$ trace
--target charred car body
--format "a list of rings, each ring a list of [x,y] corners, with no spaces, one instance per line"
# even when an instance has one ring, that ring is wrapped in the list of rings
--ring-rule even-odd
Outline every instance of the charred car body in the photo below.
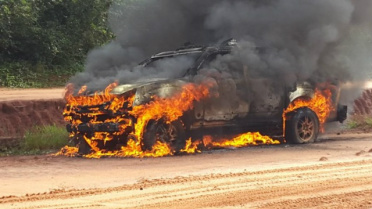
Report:
[[[191,137],[198,138],[207,133],[222,134],[226,131],[232,132],[259,131],[269,135],[285,135],[288,142],[295,143],[306,143],[313,142],[317,138],[320,127],[318,116],[309,108],[301,108],[288,114],[287,121],[283,121],[283,112],[290,104],[298,99],[311,99],[314,95],[316,85],[309,82],[298,83],[289,88],[271,78],[252,78],[246,66],[235,63],[228,63],[228,68],[235,68],[236,75],[217,80],[219,97],[212,97],[195,103],[192,110],[187,111],[177,120],[169,123],[161,120],[151,121],[144,127],[141,143],[143,150],[151,150],[152,146],[159,140],[168,144],[177,152],[184,147],[187,139]],[[127,141],[133,138],[132,134],[137,118],[129,113],[133,107],[151,102],[154,97],[163,98],[170,98],[186,84],[196,82],[201,70],[208,68],[213,61],[222,56],[229,55],[237,44],[233,40],[229,40],[216,47],[197,47],[189,46],[175,51],[163,52],[155,55],[140,64],[144,67],[150,66],[159,61],[182,56],[192,58],[192,64],[187,68],[186,72],[177,79],[155,79],[140,81],[130,84],[119,85],[109,93],[121,97],[131,97],[135,98],[124,103],[120,109],[114,112],[107,109],[111,101],[96,105],[77,106],[73,107],[67,105],[64,117],[70,121],[66,129],[72,134],[74,143],[79,147],[79,152],[84,154],[91,151],[91,146],[86,142],[86,138],[91,138],[98,133],[105,133],[113,136],[107,141],[97,141],[99,148],[107,150],[114,150],[126,145]],[[327,121],[338,121],[343,122],[346,118],[347,107],[338,104],[340,90],[337,85],[332,85],[332,102],[334,107]],[[126,130],[120,130],[120,123],[127,123]],[[101,123],[91,124],[93,118]],[[285,130],[282,129],[285,122]]]

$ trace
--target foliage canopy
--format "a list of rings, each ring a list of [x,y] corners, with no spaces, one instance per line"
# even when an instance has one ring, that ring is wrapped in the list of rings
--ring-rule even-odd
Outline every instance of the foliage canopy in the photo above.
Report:
[[[72,74],[81,69],[86,55],[92,48],[102,45],[114,37],[107,27],[107,13],[112,0],[103,1],[97,0],[0,0],[0,86],[13,86],[26,76],[30,79],[35,79],[35,76],[29,76],[42,73],[57,75]],[[35,86],[30,82],[22,87]],[[9,79],[17,80],[9,83]]]

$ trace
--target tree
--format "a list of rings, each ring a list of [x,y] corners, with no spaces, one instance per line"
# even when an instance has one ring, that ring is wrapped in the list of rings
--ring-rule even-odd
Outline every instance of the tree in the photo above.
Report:
[[[108,30],[106,25],[108,7],[112,1],[86,0],[56,0],[52,1],[46,0],[8,0],[0,2],[0,34],[2,34],[0,40],[0,51],[2,59],[15,61],[20,60],[25,60],[34,63],[44,63],[48,65],[61,65],[72,62],[81,62],[89,50],[106,42],[112,38],[112,34]]]
[[[70,75],[82,70],[84,61],[88,51],[96,47],[104,44],[113,38],[113,34],[108,30],[107,23],[108,8],[113,0],[102,1],[96,0],[0,0],[0,85],[11,86],[47,86],[42,83],[48,81],[52,85],[56,80],[50,77],[63,78],[63,81],[58,81],[60,84],[66,81]]]

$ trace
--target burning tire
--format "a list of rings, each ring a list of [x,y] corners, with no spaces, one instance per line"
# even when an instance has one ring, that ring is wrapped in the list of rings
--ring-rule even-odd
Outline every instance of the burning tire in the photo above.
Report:
[[[316,114],[311,110],[307,108],[301,108],[289,114],[292,114],[286,122],[286,128],[285,132],[286,140],[290,143],[298,144],[311,143],[315,141],[318,136],[319,130],[320,129],[319,120]]]
[[[142,150],[147,151],[152,150],[153,146],[158,142],[166,143],[171,147],[173,151],[178,152],[185,147],[186,141],[186,136],[184,128],[182,124],[179,120],[174,121],[170,123],[167,123],[161,120],[159,121],[150,121],[143,135]]]
[[[80,155],[84,155],[89,154],[93,151],[92,150],[90,146],[83,137],[77,137],[75,144],[78,148],[78,154]]]

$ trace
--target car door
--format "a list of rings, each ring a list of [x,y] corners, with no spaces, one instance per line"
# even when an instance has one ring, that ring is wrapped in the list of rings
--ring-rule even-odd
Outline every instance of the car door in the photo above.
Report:
[[[272,78],[248,78],[249,86],[251,93],[251,100],[250,115],[264,118],[279,114],[283,109],[284,100],[285,96],[285,89],[283,85]]]
[[[220,52],[216,52],[209,55],[204,61],[201,68],[199,70],[197,76],[201,76],[207,79],[213,80],[216,84],[216,88],[212,94],[217,96],[213,96],[202,103],[196,105],[195,110],[195,117],[198,119],[202,119],[205,121],[228,121],[238,117],[246,117],[249,111],[249,95],[246,90],[247,84],[243,74],[243,66],[235,62],[222,58],[223,56],[228,55],[228,52],[224,51]]]

